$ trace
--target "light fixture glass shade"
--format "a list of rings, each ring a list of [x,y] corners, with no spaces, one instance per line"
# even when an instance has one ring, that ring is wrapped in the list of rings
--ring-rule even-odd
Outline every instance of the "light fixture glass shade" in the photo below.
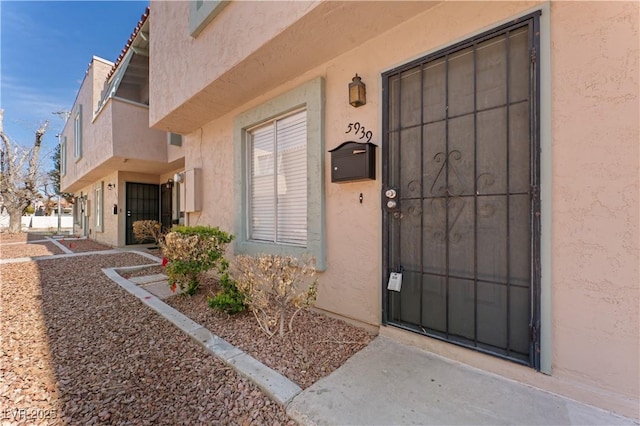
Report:
[[[362,82],[360,77],[356,74],[353,78],[351,83],[349,83],[349,103],[354,107],[358,107],[366,104],[366,85]]]

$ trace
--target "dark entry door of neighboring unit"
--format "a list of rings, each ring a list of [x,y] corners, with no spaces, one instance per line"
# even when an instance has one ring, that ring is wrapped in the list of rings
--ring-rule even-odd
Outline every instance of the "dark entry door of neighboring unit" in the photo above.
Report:
[[[383,305],[385,323],[492,354],[538,368],[539,268],[539,209],[538,74],[535,55],[538,35],[538,18],[537,14],[510,26],[504,26],[388,72],[384,74],[383,215],[384,271]],[[403,272],[400,292],[386,289],[390,272]],[[387,206],[388,201],[396,201],[397,207]],[[396,194],[386,192],[393,188]]]
[[[163,184],[160,186],[161,190],[161,219],[160,221],[163,229],[170,229],[172,226],[172,187],[167,184]]]
[[[160,217],[159,185],[153,184],[147,184],[127,182],[126,187],[126,244],[140,244],[135,239],[133,233],[133,222],[140,220],[154,220],[159,221]]]

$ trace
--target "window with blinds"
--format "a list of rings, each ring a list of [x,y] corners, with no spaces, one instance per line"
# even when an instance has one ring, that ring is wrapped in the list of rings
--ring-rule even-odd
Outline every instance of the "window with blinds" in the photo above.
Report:
[[[95,220],[96,232],[103,232],[103,183],[101,180],[95,187]]]
[[[76,114],[74,121],[74,154],[76,159],[82,158],[82,105],[79,105]]]
[[[249,208],[249,239],[259,241],[305,246],[307,245],[307,111],[299,111],[292,114],[264,123],[248,132],[249,176],[248,182]]]

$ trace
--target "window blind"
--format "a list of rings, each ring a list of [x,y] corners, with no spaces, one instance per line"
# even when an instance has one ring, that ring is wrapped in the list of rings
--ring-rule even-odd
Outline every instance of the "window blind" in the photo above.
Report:
[[[303,246],[307,244],[307,197],[306,110],[272,121],[250,132],[251,137],[250,156],[251,160],[249,185],[250,189],[250,239]]]

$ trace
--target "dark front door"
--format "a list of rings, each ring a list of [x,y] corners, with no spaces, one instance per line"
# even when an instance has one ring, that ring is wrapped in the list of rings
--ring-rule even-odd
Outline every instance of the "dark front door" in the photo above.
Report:
[[[161,191],[161,224],[164,230],[169,230],[172,226],[172,186],[165,184],[160,185]]]
[[[160,202],[159,198],[160,194],[159,185],[153,184],[147,184],[127,182],[126,187],[126,244],[139,244],[140,242],[136,241],[133,234],[133,222],[140,220],[160,220]]]
[[[537,15],[513,25],[502,27],[384,74],[383,204],[384,266],[386,273],[383,292],[384,319],[386,323],[537,367],[537,327],[539,304],[539,180],[538,176],[537,71],[535,53],[537,42]],[[402,272],[401,291],[389,290],[387,280],[392,272]]]

